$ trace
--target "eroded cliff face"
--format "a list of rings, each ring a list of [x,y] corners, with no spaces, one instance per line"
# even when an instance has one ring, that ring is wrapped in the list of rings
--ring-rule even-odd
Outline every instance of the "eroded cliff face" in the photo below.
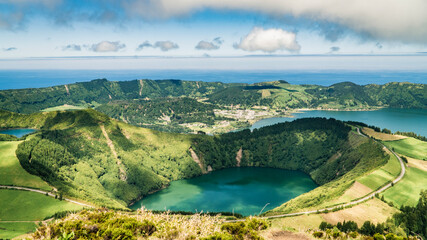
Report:
[[[237,150],[236,157],[236,167],[240,167],[241,163],[242,155],[242,151],[243,153],[242,146],[239,150],[238,152]]]
[[[191,147],[189,149],[191,156],[194,161],[195,162],[197,163],[202,171],[203,174],[207,173],[206,172],[206,171],[203,164],[200,160],[200,159]],[[212,167],[211,166],[207,166],[210,168],[210,171],[212,171]],[[207,170],[209,171],[209,169]]]

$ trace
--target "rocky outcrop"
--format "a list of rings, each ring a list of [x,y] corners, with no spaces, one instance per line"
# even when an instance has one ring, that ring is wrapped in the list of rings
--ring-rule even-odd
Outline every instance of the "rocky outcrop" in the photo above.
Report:
[[[191,147],[189,149],[191,156],[193,159],[199,166],[202,171],[202,173],[206,173],[206,170],[204,168],[203,163],[202,163],[197,155]]]

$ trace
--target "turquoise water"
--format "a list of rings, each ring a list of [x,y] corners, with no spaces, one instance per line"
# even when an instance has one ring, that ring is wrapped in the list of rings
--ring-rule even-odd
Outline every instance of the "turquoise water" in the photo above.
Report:
[[[308,111],[294,114],[295,118],[270,118],[261,120],[253,124],[251,128],[252,129],[275,124],[281,122],[291,121],[297,118],[318,117],[334,118],[340,120],[349,121],[347,120],[363,122],[367,124],[389,129],[393,132],[397,131],[414,132],[420,135],[427,136],[427,110],[419,109],[382,109],[375,111]]]
[[[253,215],[258,214],[265,205],[268,204],[264,211],[274,208],[295,197],[318,187],[309,176],[299,171],[293,171],[270,168],[230,168],[212,172],[202,176],[190,179],[174,181],[167,188],[146,197],[134,204],[131,208],[136,209],[144,205],[147,209],[156,210],[160,210],[218,212],[231,212],[240,213],[244,215]]]
[[[13,135],[19,138],[27,134],[35,132],[37,130],[31,129],[9,129],[5,130],[0,130],[0,134],[4,134]]]

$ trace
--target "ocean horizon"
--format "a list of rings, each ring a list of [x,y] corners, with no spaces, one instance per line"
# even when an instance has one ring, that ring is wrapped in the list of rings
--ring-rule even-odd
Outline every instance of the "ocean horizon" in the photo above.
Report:
[[[0,70],[0,90],[27,88],[36,88],[90,81],[94,79],[105,78],[111,81],[125,81],[139,79],[151,79],[155,80],[170,79],[176,79],[192,81],[220,82],[229,83],[253,83],[280,80],[284,80],[292,84],[313,84],[317,85],[328,86],[341,82],[352,82],[359,85],[376,84],[385,84],[391,82],[396,82],[427,83],[427,71],[393,71],[389,70],[373,71],[368,70],[362,71],[340,70],[317,70],[313,71],[307,70],[243,70],[151,70],[142,69],[144,70]]]

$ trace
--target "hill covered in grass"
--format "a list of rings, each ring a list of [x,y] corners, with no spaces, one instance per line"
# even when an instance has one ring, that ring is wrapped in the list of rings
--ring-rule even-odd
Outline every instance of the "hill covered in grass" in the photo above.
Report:
[[[103,79],[44,88],[5,90],[0,91],[0,109],[20,113],[33,113],[41,111],[46,111],[68,109],[94,108],[116,119],[135,125],[159,130],[175,132],[194,132],[195,128],[189,127],[185,124],[195,124],[213,126],[224,120],[231,121],[214,110],[247,109],[262,109],[276,115],[284,110],[289,110],[302,108],[351,110],[374,109],[386,107],[397,108],[416,108],[427,109],[427,91],[424,84],[402,83],[390,83],[382,85],[359,85],[348,82],[339,83],[329,86],[307,85],[293,85],[283,81],[278,81],[250,84],[236,84],[213,82],[170,80],[139,80],[114,82]]]
[[[320,190],[315,190],[310,201],[301,201],[282,211],[310,206],[314,206],[342,193],[359,176],[387,162],[388,157],[377,144],[352,132],[350,127],[340,121],[322,118],[302,119],[263,128],[251,132],[247,130],[215,136],[171,133],[162,132],[133,126],[113,119],[93,109],[62,112],[37,113],[28,115],[5,112],[1,112],[0,119],[4,126],[39,127],[40,131],[19,145],[16,154],[23,168],[33,174],[37,175],[58,189],[64,195],[92,202],[100,206],[124,208],[141,197],[153,191],[159,190],[173,180],[193,177],[215,170],[230,167],[247,166],[270,167],[305,171],[319,184],[331,190],[332,195],[326,195]]]

